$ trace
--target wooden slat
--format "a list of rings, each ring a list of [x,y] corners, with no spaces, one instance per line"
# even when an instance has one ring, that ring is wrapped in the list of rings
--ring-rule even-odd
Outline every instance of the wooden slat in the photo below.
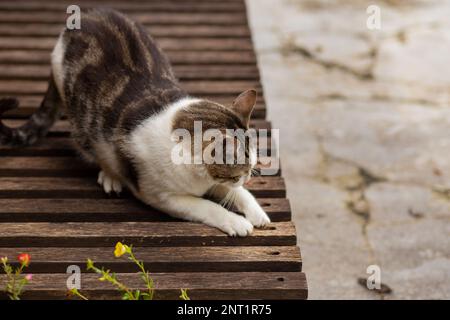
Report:
[[[145,13],[131,13],[127,15],[132,19],[142,24],[175,25],[179,24],[186,25],[197,25],[201,24],[226,26],[235,25],[246,25],[247,21],[245,13],[217,13],[213,12],[205,13],[180,13],[176,12],[160,13],[147,12]],[[4,24],[9,23],[32,23],[59,24],[64,26],[67,16],[64,11],[54,12],[41,12],[37,14],[33,12],[21,11],[7,11],[9,12],[0,11],[0,23]],[[251,46],[251,43],[247,42],[250,46]]]
[[[19,108],[14,109],[4,114],[3,114],[2,118],[20,118],[29,117],[39,106],[43,98],[43,95],[31,95],[27,96],[23,95],[14,95],[19,101]],[[257,98],[257,102],[254,110],[252,114],[252,119],[261,119],[265,118],[266,112],[264,99],[261,95]],[[198,97],[207,99],[221,103],[225,105],[229,105],[236,97],[236,95],[208,95],[204,94]],[[7,96],[5,93],[3,96]]]
[[[133,251],[137,259],[143,261],[147,269],[153,272],[222,272],[257,271],[271,272],[275,271],[282,272],[290,272],[301,271],[301,258],[299,248],[294,246],[256,247],[143,247],[133,247]],[[32,256],[32,264],[27,268],[27,272],[36,273],[65,273],[69,265],[79,265],[83,273],[87,258],[91,259],[98,265],[119,272],[136,272],[136,265],[127,259],[117,259],[108,248],[0,248],[0,257],[16,257],[19,253],[26,252]]]
[[[238,65],[231,65],[227,66],[219,65],[187,65],[178,66],[173,67],[176,77],[182,81],[187,80],[259,80],[259,76],[257,68],[254,66]],[[0,79],[16,80],[20,79],[27,80],[48,80],[50,73],[50,67],[41,65],[0,65]]]
[[[250,237],[230,237],[218,230],[199,223],[183,222],[118,222],[110,223],[106,222],[62,223],[41,223],[0,223],[0,247],[112,247],[119,241],[126,243],[132,243],[138,246],[154,246],[158,247],[175,246],[285,246],[296,245],[295,229],[292,222],[282,222],[272,223],[264,229],[255,229]]]
[[[108,7],[121,11],[125,13],[149,11],[154,13],[159,12],[188,12],[192,13],[203,12],[210,12],[214,13],[221,12],[241,12],[245,11],[245,5],[240,2],[232,2],[228,1],[224,2],[204,2],[188,0],[181,2],[172,0],[163,2],[149,1],[138,3],[132,3],[128,0],[126,3],[120,2],[116,1],[108,2]],[[35,11],[42,12],[44,11],[65,12],[69,4],[72,4],[73,1],[42,2],[30,1],[24,2],[0,2],[0,11]],[[102,4],[97,1],[95,2],[91,0],[91,1],[82,2],[80,7],[84,11],[89,8],[96,7]]]
[[[72,156],[76,154],[74,146],[74,142],[71,138],[65,137],[47,137],[42,139],[35,144],[30,146],[18,148],[11,148],[7,146],[0,146],[0,154],[3,156],[42,156]],[[258,143],[261,143],[261,146],[267,146],[267,148],[259,148],[258,153],[270,151],[271,145],[271,138],[264,139],[260,138]]]
[[[217,50],[213,51],[195,51],[187,49],[188,50],[181,51],[165,50],[170,60],[173,65],[179,65],[192,64],[196,65],[201,64],[238,64],[243,65],[248,64],[252,65],[256,62],[256,58],[253,52],[249,51],[242,51],[238,52]],[[5,63],[22,65],[25,64],[38,64],[49,65],[50,61],[50,56],[49,52],[32,50],[5,50],[0,47],[0,63],[5,64]]]
[[[211,37],[209,38],[157,38],[158,43],[163,50],[191,50],[212,51],[216,50],[241,51],[251,50],[251,45],[247,39],[233,38],[219,38]],[[50,38],[44,37],[37,38],[35,37],[0,37],[0,45],[1,49],[16,50],[24,49],[29,50],[41,50],[50,53],[56,43],[57,39],[55,36]]]
[[[37,156],[29,157],[10,157],[2,155],[0,157],[0,176],[3,177],[71,177],[78,177],[93,176],[99,171],[97,166],[87,164],[78,157],[63,156],[61,157],[41,157]],[[267,168],[267,165],[263,165],[269,160],[266,158],[260,158],[256,166],[256,169]],[[281,172],[280,171],[272,176],[279,176]]]
[[[253,51],[223,51],[219,50],[209,51],[195,51],[187,49],[182,51],[164,50],[173,65],[179,65],[192,64],[196,65],[201,64],[237,64],[242,65],[247,64],[254,65],[256,62],[256,58]],[[30,50],[5,50],[0,47],[0,63],[6,63],[23,65],[24,64],[40,64],[49,65],[50,61],[50,55],[48,51]]]
[[[172,218],[168,215],[143,204],[134,199],[119,199],[115,198],[107,199],[56,199],[52,198],[48,199],[12,199],[8,198],[4,199],[0,199],[0,222],[121,222],[144,221],[149,222],[182,221]],[[270,217],[272,222],[291,221],[291,213],[289,200],[281,198],[258,198],[257,200]]]
[[[298,272],[244,272],[218,273],[213,272],[209,273],[151,273],[156,288],[155,299],[179,299],[180,288],[187,288],[191,300],[225,299],[307,299],[307,286],[305,274]],[[24,293],[22,297],[26,299],[66,299],[67,287],[67,274],[36,274]],[[98,275],[88,274],[82,276],[82,291],[89,299],[120,299],[121,297],[109,283],[98,280]],[[145,290],[142,280],[138,274],[120,273],[116,277],[133,288]],[[0,280],[3,281],[4,276],[0,274]]]
[[[195,81],[186,80],[181,82],[181,86],[189,93],[193,95],[231,95],[229,94],[237,95],[249,88],[254,88],[261,92],[261,86],[259,81]],[[0,80],[0,95],[44,94],[46,91],[48,86],[47,81],[15,80]]]
[[[225,27],[221,26],[199,25],[176,25],[164,26],[154,25],[147,28],[147,32],[156,38],[197,38],[202,37],[227,38],[246,38],[250,37],[250,33],[248,27],[244,26],[229,26]],[[5,37],[48,37],[52,36],[57,37],[60,33],[62,29],[61,25],[31,24],[16,23],[2,24],[0,22],[0,36]]]
[[[56,137],[69,136],[71,130],[69,122],[66,120],[58,120],[50,129],[48,135]],[[250,127],[257,129],[264,129],[268,130],[269,135],[271,128],[271,124],[269,121],[260,119],[255,119],[250,121]],[[20,119],[7,119],[2,122],[11,127],[17,127],[25,123],[27,121]]]
[[[46,177],[31,177],[31,173],[24,177],[0,177],[0,198],[15,197],[38,198],[84,198],[103,198],[108,197],[98,185],[96,182],[96,176],[87,176],[83,178],[79,177],[81,175],[85,176],[81,170],[76,171],[76,164],[68,169],[66,174],[67,163],[62,164],[64,169],[57,172],[62,176],[52,176],[51,167],[44,169]],[[285,196],[285,186],[283,178],[279,177],[253,177],[245,186],[257,197],[267,197],[280,198]],[[27,168],[27,166],[20,162],[20,158],[16,158],[18,163],[18,168]],[[52,162],[57,166],[61,166],[56,157]],[[125,192],[120,196],[125,197],[130,197],[129,193]],[[66,177],[70,175],[76,175],[76,178]],[[5,160],[0,156],[0,163]],[[75,171],[70,170],[75,167]],[[53,163],[49,160],[48,164]]]

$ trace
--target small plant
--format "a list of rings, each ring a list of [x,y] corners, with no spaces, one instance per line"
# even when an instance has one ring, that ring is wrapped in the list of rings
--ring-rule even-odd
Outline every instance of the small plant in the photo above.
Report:
[[[180,299],[185,300],[190,300],[189,296],[187,294],[187,289],[181,289],[181,293],[180,297],[179,295]]]
[[[87,259],[87,271],[91,270],[100,275],[99,281],[109,281],[118,291],[122,293],[122,300],[152,300],[154,296],[154,283],[148,271],[145,270],[144,263],[136,258],[133,252],[132,247],[118,242],[115,247],[114,255],[117,259],[127,254],[129,260],[133,262],[138,266],[140,275],[146,286],[146,290],[144,291],[131,289],[123,283],[118,280],[115,273],[105,269],[96,267],[91,259]],[[80,293],[76,288],[69,290],[69,294],[76,296],[84,300],[88,300],[85,296]],[[181,289],[181,293],[180,298],[184,300],[190,300],[187,294],[187,289]]]
[[[0,259],[5,273],[7,278],[5,289],[8,296],[11,300],[20,300],[20,296],[24,290],[24,288],[32,279],[32,274],[22,275],[24,268],[28,267],[31,261],[30,255],[26,253],[23,253],[18,256],[18,260],[20,264],[20,267],[13,268],[8,262],[8,257],[3,257]]]

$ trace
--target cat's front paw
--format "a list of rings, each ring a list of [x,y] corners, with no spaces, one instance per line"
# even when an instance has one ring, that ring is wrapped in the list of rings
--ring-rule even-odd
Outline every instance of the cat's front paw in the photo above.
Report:
[[[218,227],[224,232],[231,236],[238,236],[243,237],[247,236],[251,234],[253,230],[253,226],[248,220],[241,216],[236,214],[231,214],[226,216],[226,218],[220,223]]]
[[[270,219],[263,209],[259,206],[260,205],[256,203],[249,206],[248,206],[243,210],[246,217],[252,224],[253,226],[258,227],[262,227],[270,223]]]
[[[122,189],[122,184],[117,180],[108,175],[105,171],[101,170],[99,173],[97,183],[101,185],[106,193],[109,194],[113,191],[118,195],[121,193]]]

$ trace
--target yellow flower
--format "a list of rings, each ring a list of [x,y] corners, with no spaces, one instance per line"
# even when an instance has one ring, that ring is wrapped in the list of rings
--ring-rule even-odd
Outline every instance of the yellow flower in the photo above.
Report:
[[[128,246],[123,244],[120,242],[118,242],[115,247],[114,254],[116,258],[120,257],[126,253],[128,248]]]

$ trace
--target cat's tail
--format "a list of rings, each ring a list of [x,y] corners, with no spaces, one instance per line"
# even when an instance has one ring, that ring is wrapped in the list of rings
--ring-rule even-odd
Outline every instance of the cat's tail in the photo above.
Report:
[[[40,138],[46,135],[49,129],[53,124],[57,120],[61,103],[61,99],[51,74],[47,91],[39,109],[28,119],[28,121],[19,127],[15,128],[9,127],[2,123],[0,118],[0,145],[24,146],[33,144],[35,142]],[[17,108],[19,104],[18,100],[15,98],[0,98],[0,116],[5,112]]]

